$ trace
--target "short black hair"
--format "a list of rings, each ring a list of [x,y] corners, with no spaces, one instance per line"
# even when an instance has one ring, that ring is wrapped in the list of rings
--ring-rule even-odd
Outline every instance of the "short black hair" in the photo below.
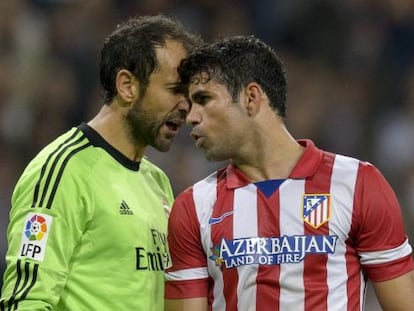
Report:
[[[213,79],[227,87],[234,101],[238,100],[239,93],[249,82],[255,82],[259,84],[268,97],[271,106],[279,116],[285,117],[287,85],[285,71],[281,60],[272,48],[259,39],[253,36],[233,36],[235,37],[222,38],[215,42],[203,45],[194,50],[188,58],[182,61],[178,69],[181,80],[183,84],[188,86],[193,80],[196,75],[202,73],[208,75],[206,81]]]
[[[159,65],[156,55],[156,48],[164,46],[167,39],[177,40],[182,43],[185,49],[190,53],[193,48],[201,43],[200,37],[187,31],[181,23],[172,17],[161,15],[139,16],[131,18],[116,27],[116,28],[105,40],[101,53],[101,57],[99,65],[100,75],[100,81],[103,91],[104,102],[108,104],[117,93],[115,82],[117,73],[122,69],[127,69],[136,76],[140,83],[140,91],[144,93],[149,83],[149,78],[152,73]]]

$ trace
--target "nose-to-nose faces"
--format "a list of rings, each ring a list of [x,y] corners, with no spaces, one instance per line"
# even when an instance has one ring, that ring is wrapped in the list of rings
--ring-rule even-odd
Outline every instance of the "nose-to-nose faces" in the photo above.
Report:
[[[184,95],[182,95],[179,100],[177,109],[186,116],[187,116],[190,110],[190,104],[188,100],[186,99]]]

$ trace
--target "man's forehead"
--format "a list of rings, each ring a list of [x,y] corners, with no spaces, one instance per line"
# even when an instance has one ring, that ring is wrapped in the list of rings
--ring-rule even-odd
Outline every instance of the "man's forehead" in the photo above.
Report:
[[[199,80],[195,82],[191,82],[189,85],[189,94],[202,93],[220,93],[224,91],[226,91],[226,87],[222,84],[214,79],[209,78],[204,80]]]
[[[168,70],[172,70],[176,72],[181,60],[188,56],[188,54],[182,43],[180,41],[172,40],[166,40],[165,45],[156,47],[155,52],[156,50],[156,56],[158,63],[158,71]]]

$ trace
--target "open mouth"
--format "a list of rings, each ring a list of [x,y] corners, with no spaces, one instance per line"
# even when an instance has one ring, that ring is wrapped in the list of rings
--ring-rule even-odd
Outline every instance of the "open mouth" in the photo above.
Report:
[[[181,124],[173,121],[168,121],[167,120],[166,125],[170,130],[174,131],[178,131],[179,127],[180,129]]]
[[[180,128],[184,123],[184,120],[177,118],[173,119],[171,119],[165,122],[166,127],[171,131],[177,133]]]

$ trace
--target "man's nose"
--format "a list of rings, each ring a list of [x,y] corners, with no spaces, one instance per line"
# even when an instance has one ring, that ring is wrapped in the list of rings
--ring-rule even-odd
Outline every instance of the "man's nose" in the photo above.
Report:
[[[201,116],[199,112],[197,110],[197,105],[192,104],[187,115],[186,122],[189,125],[193,126],[200,123],[201,121]]]
[[[183,96],[179,99],[179,100],[177,108],[180,112],[186,116],[187,116],[190,110],[190,104],[187,99]]]

